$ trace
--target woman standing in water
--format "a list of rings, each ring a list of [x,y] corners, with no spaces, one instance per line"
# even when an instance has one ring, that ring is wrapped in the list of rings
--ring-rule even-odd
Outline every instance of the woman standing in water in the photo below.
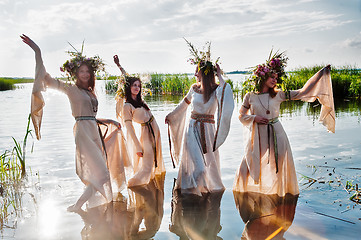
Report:
[[[79,177],[86,187],[85,190],[76,203],[68,208],[68,211],[79,211],[85,202],[89,201],[90,205],[97,205],[105,202],[109,202],[113,199],[111,180],[115,180],[119,190],[125,181],[124,166],[129,165],[124,142],[122,137],[117,134],[122,134],[119,122],[104,119],[100,121],[95,118],[98,110],[98,102],[94,91],[95,81],[95,72],[104,66],[99,57],[89,58],[82,57],[82,52],[70,52],[74,57],[64,63],[63,68],[71,78],[75,80],[75,84],[67,83],[53,78],[47,73],[43,64],[40,48],[26,35],[22,35],[21,39],[34,50],[36,61],[36,71],[32,94],[31,107],[31,114],[37,138],[40,139],[40,129],[43,111],[44,102],[41,91],[45,91],[48,87],[63,91],[68,97],[71,105],[72,113],[76,121],[73,129],[75,138],[76,150],[76,172]],[[107,137],[108,142],[104,142],[103,136],[101,136],[101,130],[97,123],[104,125],[108,128]],[[116,153],[106,154],[105,148],[107,144]],[[103,196],[98,199],[96,195],[97,191]]]
[[[330,65],[322,69],[309,79],[302,89],[284,92],[276,88],[277,83],[281,83],[287,59],[283,53],[276,53],[271,58],[272,52],[270,58],[265,64],[259,65],[254,69],[253,76],[247,81],[255,87],[255,92],[249,92],[245,95],[241,109],[239,118],[241,122],[245,127],[244,130],[248,136],[248,140],[246,141],[245,154],[236,175],[233,187],[233,192],[254,192],[266,194],[276,194],[280,196],[284,196],[288,193],[295,195],[299,194],[298,183],[291,148],[286,134],[278,118],[281,102],[288,100],[301,100],[309,102],[313,102],[317,99],[322,104],[320,120],[327,128],[331,132],[335,132],[335,115],[332,88],[330,73]]]
[[[148,106],[142,98],[142,87],[140,77],[133,77],[129,76],[119,63],[119,59],[117,55],[114,56],[114,61],[121,71],[123,76],[124,86],[119,86],[121,93],[117,100],[117,115],[121,117],[127,129],[127,140],[130,153],[133,159],[134,176],[128,180],[128,187],[138,186],[147,184],[157,175],[165,174],[165,169],[162,154],[160,130],[158,125]],[[133,127],[133,121],[141,125],[141,132],[139,140]],[[125,103],[123,103],[125,97]]]
[[[220,67],[217,63],[212,63],[210,56],[210,43],[208,43],[208,52],[198,52],[191,43],[187,42],[193,56],[191,62],[196,65],[195,75],[197,79],[197,83],[193,84],[186,96],[173,111],[166,116],[165,122],[169,124],[170,136],[170,140],[174,146],[174,160],[178,163],[181,146],[183,141],[183,151],[179,169],[178,177],[176,182],[175,189],[180,189],[181,193],[186,193],[200,195],[208,192],[223,191],[224,189],[221,178],[220,166],[218,148],[225,140],[228,134],[230,125],[230,121],[234,106],[233,95],[230,85],[226,83],[223,79]],[[185,126],[186,112],[189,105],[191,108],[191,117]],[[217,123],[217,128],[215,124],[214,114],[218,108]],[[219,84],[215,84],[215,73],[219,80]]]

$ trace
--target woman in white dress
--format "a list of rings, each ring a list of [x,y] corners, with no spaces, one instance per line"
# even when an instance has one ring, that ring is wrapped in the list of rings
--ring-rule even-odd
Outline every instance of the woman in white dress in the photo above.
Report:
[[[46,90],[46,88],[53,88],[63,92],[68,96],[70,103],[73,115],[76,121],[73,129],[76,147],[76,173],[85,185],[85,190],[76,203],[68,208],[69,211],[79,211],[85,202],[90,203],[89,207],[112,201],[113,195],[111,181],[112,179],[117,186],[113,188],[119,192],[125,183],[125,178],[124,167],[129,165],[129,160],[126,153],[126,149],[119,123],[115,121],[106,119],[99,120],[95,118],[97,113],[98,103],[94,90],[95,80],[95,71],[102,66],[101,60],[97,57],[93,58],[85,58],[80,52],[74,53],[74,58],[67,61],[64,65],[67,71],[75,81],[75,84],[68,82],[68,83],[52,78],[46,71],[42,60],[40,48],[26,35],[21,35],[22,40],[34,50],[36,61],[36,71],[32,94],[31,105],[31,115],[38,141],[40,138],[40,129],[43,111],[44,101],[41,92]],[[113,151],[106,153],[106,149]],[[99,192],[100,196],[95,194]]]
[[[213,64],[210,59],[210,51],[203,56],[198,56],[198,52],[194,51],[195,58],[191,60],[197,65],[195,75],[197,78],[197,83],[193,84],[185,97],[173,111],[167,115],[165,121],[169,126],[170,140],[174,148],[171,147],[171,154],[173,159],[178,163],[179,156],[181,147],[183,142],[183,149],[178,176],[174,189],[180,189],[181,193],[186,193],[200,195],[203,193],[225,190],[221,178],[219,155],[218,148],[225,140],[229,131],[230,121],[234,106],[233,95],[230,85],[225,82],[222,77],[221,70],[218,64]],[[189,105],[191,109],[191,116],[185,125],[186,113]],[[219,80],[219,85],[215,83],[215,71]],[[216,123],[214,115],[218,108],[217,122]],[[189,42],[191,49],[195,49]]]
[[[121,71],[125,79],[124,94],[125,102],[123,106],[123,99],[118,98],[117,106],[122,105],[122,107],[117,109],[117,115],[121,117],[127,129],[127,140],[129,148],[129,152],[133,159],[134,176],[128,180],[128,187],[138,186],[147,184],[157,175],[165,174],[165,169],[162,154],[160,130],[156,121],[149,108],[142,98],[141,80],[137,77],[130,77],[121,66],[117,55],[114,56],[114,61]],[[138,140],[133,124],[133,121],[141,125],[141,133]]]
[[[285,74],[284,69],[287,59],[283,53],[277,53],[265,63],[256,67],[251,80],[255,83],[256,91],[247,93],[244,98],[239,117],[241,123],[245,126],[244,130],[248,138],[245,144],[245,154],[236,175],[233,187],[233,191],[238,192],[254,192],[266,194],[276,194],[280,196],[284,196],[288,193],[295,195],[299,194],[298,183],[291,148],[287,136],[278,118],[280,110],[280,105],[283,101],[290,100],[301,100],[309,102],[313,102],[317,99],[322,104],[320,120],[327,128],[329,131],[334,132],[335,128],[335,115],[332,88],[330,74],[330,66],[325,67],[308,80],[302,89],[284,92],[280,90],[276,89],[276,84],[281,81],[283,75]]]

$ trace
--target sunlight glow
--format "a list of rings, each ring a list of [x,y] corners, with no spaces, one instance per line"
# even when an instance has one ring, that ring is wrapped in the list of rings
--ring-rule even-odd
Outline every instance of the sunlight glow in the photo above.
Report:
[[[39,218],[38,227],[40,236],[48,238],[53,237],[54,237],[57,231],[57,226],[59,225],[60,215],[60,211],[57,207],[54,200],[52,199],[47,199],[43,201],[39,207]]]

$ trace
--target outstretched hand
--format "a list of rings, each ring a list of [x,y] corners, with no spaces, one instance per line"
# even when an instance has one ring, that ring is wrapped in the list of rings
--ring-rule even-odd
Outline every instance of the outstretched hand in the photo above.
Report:
[[[40,51],[40,48],[39,47],[34,41],[24,34],[23,33],[20,37],[24,43],[28,45],[37,53],[41,52]]]
[[[218,63],[216,63],[217,74],[218,76],[222,74],[223,74],[223,73]]]
[[[120,66],[118,55],[115,55],[113,56],[114,62],[117,66]]]
[[[331,71],[331,66],[329,63],[324,69],[327,74],[329,74]]]

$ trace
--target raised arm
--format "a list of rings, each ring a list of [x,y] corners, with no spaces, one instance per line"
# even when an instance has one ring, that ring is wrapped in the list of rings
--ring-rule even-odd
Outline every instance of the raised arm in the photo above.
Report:
[[[217,69],[217,73],[216,73],[219,80],[219,86],[222,87],[224,86],[225,82],[222,76],[222,70],[220,68],[219,64],[216,64]]]
[[[120,65],[118,55],[115,55],[113,56],[114,62],[118,67],[124,76],[128,75],[127,74],[123,67]]]
[[[36,56],[41,57],[41,51],[38,45],[31,39],[26,35],[24,34],[23,33],[20,37],[24,43],[30,46],[34,51]]]
[[[36,74],[35,78],[38,79],[34,85],[33,91],[44,91],[46,87],[48,87],[58,89],[64,92],[66,91],[66,89],[67,85],[62,81],[53,78],[47,73],[43,64],[42,56],[41,55],[41,51],[38,45],[30,38],[26,35],[24,34],[20,36],[23,42],[29,46],[33,49],[35,53],[36,65]]]

